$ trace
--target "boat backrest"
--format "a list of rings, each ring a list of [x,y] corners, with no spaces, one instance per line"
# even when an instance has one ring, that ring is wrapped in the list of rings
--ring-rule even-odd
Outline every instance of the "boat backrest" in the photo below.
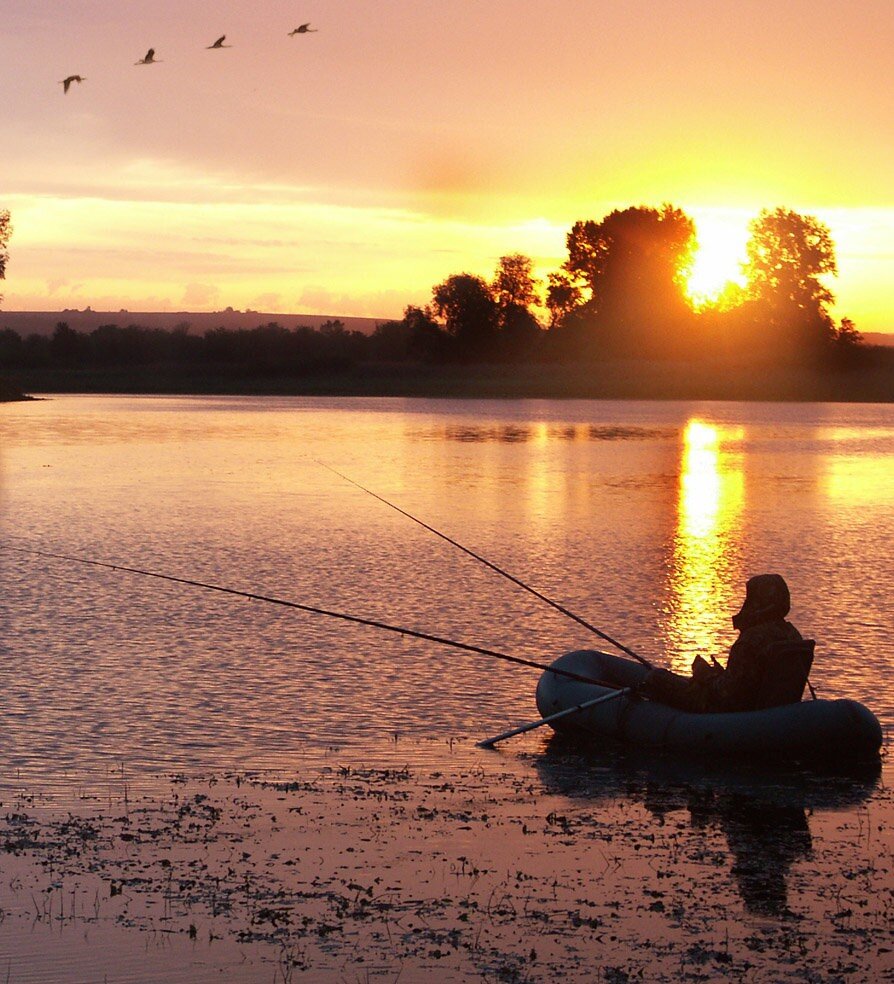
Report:
[[[801,702],[814,657],[815,640],[790,640],[772,642],[767,648],[767,656],[760,697],[761,707],[772,707]]]

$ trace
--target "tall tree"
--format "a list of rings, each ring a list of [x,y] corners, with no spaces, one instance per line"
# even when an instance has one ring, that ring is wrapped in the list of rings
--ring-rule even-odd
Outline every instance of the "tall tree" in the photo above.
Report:
[[[821,281],[821,277],[838,273],[834,245],[828,228],[814,216],[805,216],[781,207],[772,211],[764,209],[750,225],[750,238],[747,245],[747,263],[748,293],[769,325],[795,342],[829,340],[834,329],[827,307],[834,301],[834,295]]]
[[[498,317],[499,311],[488,284],[479,276],[466,273],[452,275],[434,287],[432,294],[434,310],[438,316],[444,319],[446,329],[455,339],[459,354],[464,357],[486,357],[493,354],[499,321]]]
[[[540,301],[539,281],[533,274],[533,260],[524,254],[517,253],[501,256],[491,286],[492,294],[497,306],[503,356],[511,360],[528,358],[538,344],[542,331],[538,320],[531,308]]]
[[[661,209],[639,206],[611,212],[601,222],[589,221],[576,222],[567,238],[568,258],[564,267],[570,285],[580,287],[587,298],[583,306],[602,332],[614,336],[615,344],[625,349],[639,351],[665,348],[667,333],[691,312],[685,296],[685,279],[691,267],[696,243],[694,223],[685,213],[666,203]]]
[[[781,207],[772,211],[764,209],[750,225],[746,268],[749,290],[753,297],[768,299],[777,305],[792,306],[817,310],[834,301],[834,295],[818,278],[838,273],[834,245],[828,227],[813,216],[805,216]]]
[[[517,253],[500,257],[491,286],[494,298],[501,308],[505,309],[512,306],[528,309],[539,301],[539,283],[533,272],[533,260],[524,254]]]
[[[580,306],[583,300],[583,292],[581,284],[574,279],[566,270],[549,273],[546,300],[546,306],[550,313],[550,328],[554,328],[562,322],[574,309]]]

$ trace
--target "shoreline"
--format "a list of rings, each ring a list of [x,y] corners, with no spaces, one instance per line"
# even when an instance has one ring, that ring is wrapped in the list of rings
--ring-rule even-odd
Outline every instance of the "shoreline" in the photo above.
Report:
[[[411,366],[385,363],[361,364],[334,371],[261,373],[217,367],[185,372],[179,367],[158,365],[124,369],[45,369],[7,373],[7,383],[0,381],[0,400],[35,398],[24,393],[84,393],[118,395],[218,395],[254,396],[400,397],[479,399],[566,399],[888,403],[894,401],[894,361],[867,368],[835,369],[625,361],[617,361],[587,365],[485,365]]]
[[[28,402],[35,401],[39,398],[29,395],[25,393],[17,387],[8,384],[0,378],[0,403],[15,402]]]

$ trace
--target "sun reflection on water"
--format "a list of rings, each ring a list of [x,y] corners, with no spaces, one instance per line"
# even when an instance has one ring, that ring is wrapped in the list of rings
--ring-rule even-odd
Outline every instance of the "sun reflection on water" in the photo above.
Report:
[[[744,434],[743,428],[725,427],[706,423],[694,418],[689,421],[683,432],[676,526],[671,563],[669,617],[667,629],[668,655],[673,669],[685,673],[695,653],[718,655],[720,632],[727,627],[737,591],[738,570],[736,542],[744,501],[743,461],[740,447]]]
[[[541,422],[533,427],[532,442],[537,451],[529,458],[530,464],[527,480],[527,496],[530,512],[530,521],[542,528],[548,527],[555,499],[554,482],[549,454],[551,439],[551,429],[548,424]]]

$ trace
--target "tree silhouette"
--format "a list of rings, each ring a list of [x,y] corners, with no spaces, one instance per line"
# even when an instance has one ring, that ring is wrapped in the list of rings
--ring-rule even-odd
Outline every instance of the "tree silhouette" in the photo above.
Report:
[[[500,257],[491,286],[494,298],[501,309],[516,307],[528,309],[539,301],[539,283],[533,274],[533,262],[529,256],[518,253]]]
[[[562,322],[574,309],[580,306],[583,300],[583,292],[581,286],[567,271],[563,270],[549,274],[546,298],[546,306],[550,313],[550,328],[554,328]]]
[[[453,341],[438,324],[430,308],[410,305],[405,308],[404,318],[378,324],[370,339],[369,350],[374,358],[387,361],[435,362],[448,361],[448,351]]]
[[[775,304],[816,310],[832,302],[834,298],[830,290],[819,281],[820,276],[838,273],[834,247],[829,229],[815,217],[802,215],[782,207],[771,211],[765,209],[749,226],[751,235],[747,245],[749,291],[753,296],[770,300]]]
[[[533,261],[526,255],[517,253],[500,257],[491,286],[492,294],[498,309],[498,318],[501,335],[501,349],[504,357],[512,360],[527,359],[534,350],[542,333],[540,324],[530,307],[539,302],[539,282],[533,273]]]
[[[574,288],[581,289],[585,312],[571,311],[576,316],[585,313],[611,348],[648,354],[660,353],[673,341],[671,333],[692,314],[685,295],[685,278],[691,266],[696,242],[694,222],[680,210],[666,203],[660,210],[642,206],[613,211],[601,221],[578,221],[567,236],[568,259],[564,265],[567,281],[554,280],[553,299],[557,305]]]
[[[858,331],[854,322],[849,318],[845,317],[841,319],[840,325],[835,331],[835,341],[838,346],[844,349],[852,349],[863,344],[864,340],[862,334]]]
[[[410,358],[426,362],[446,361],[450,339],[438,324],[430,307],[421,308],[411,305],[406,308],[403,321],[407,328],[407,354]]]
[[[52,360],[57,365],[70,367],[82,364],[88,360],[90,345],[87,336],[75,331],[65,322],[57,322],[49,346]]]
[[[432,296],[434,309],[437,315],[445,320],[446,331],[455,338],[459,355],[464,358],[490,357],[494,352],[498,326],[499,310],[488,285],[481,277],[466,273],[451,276],[433,288]]]
[[[833,326],[831,331],[830,360],[832,364],[839,367],[850,368],[870,364],[864,338],[850,318],[843,317],[837,327]]]
[[[7,246],[12,230],[10,218],[10,214],[8,210],[0,210],[0,279],[5,279],[6,266],[9,258],[8,253]],[[2,295],[0,295],[0,300],[2,300]]]
[[[834,294],[820,281],[821,277],[838,273],[834,245],[828,228],[817,219],[781,207],[774,210],[764,210],[750,225],[750,238],[747,245],[747,292],[757,319],[773,332],[773,339],[784,351],[809,350],[814,352],[833,338],[835,329],[827,308],[834,300]]]

